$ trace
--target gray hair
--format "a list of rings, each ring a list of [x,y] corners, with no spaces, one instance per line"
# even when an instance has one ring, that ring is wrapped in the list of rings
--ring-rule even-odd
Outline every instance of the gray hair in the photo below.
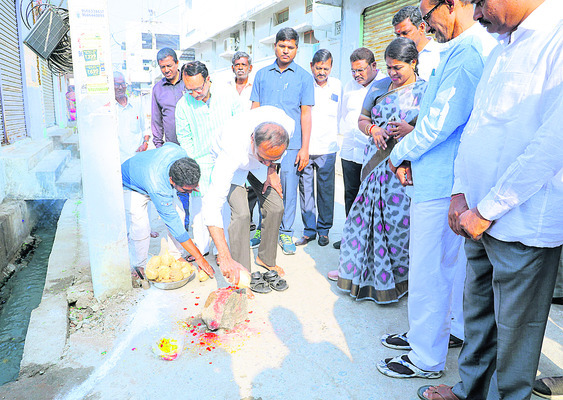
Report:
[[[289,144],[289,135],[283,126],[275,122],[263,122],[256,127],[253,133],[254,138],[254,142],[257,147],[266,142],[268,142],[271,147],[276,147],[283,146],[287,147]]]
[[[241,51],[237,51],[234,55],[232,59],[232,65],[235,65],[235,62],[241,58],[247,58],[249,66],[250,64],[251,66],[252,62],[251,57],[245,52]]]
[[[172,164],[169,171],[169,175],[173,182],[177,185],[181,187],[197,185],[200,179],[201,173],[200,168],[197,162],[193,159],[189,157],[185,157],[177,160]]]
[[[330,60],[332,65],[333,59],[332,55],[329,50],[325,49],[319,49],[314,55],[312,61],[313,65],[319,62],[325,62]]]
[[[422,15],[420,9],[416,6],[405,6],[394,15],[392,21],[392,25],[394,26],[399,24],[407,19],[409,19],[414,26],[419,27],[423,22]]]

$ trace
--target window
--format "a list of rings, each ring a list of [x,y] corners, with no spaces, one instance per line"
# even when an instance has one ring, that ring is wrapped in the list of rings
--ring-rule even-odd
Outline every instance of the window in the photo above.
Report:
[[[142,49],[152,49],[153,47],[153,41],[152,34],[150,33],[142,33]]]
[[[313,29],[304,33],[304,38],[303,42],[306,44],[315,44],[320,42],[315,38]]]
[[[143,59],[143,70],[146,71],[150,71],[151,61],[152,60]]]
[[[121,50],[125,51],[126,49],[126,42],[122,42],[121,45]]]
[[[289,8],[287,8],[275,14],[275,18],[274,19],[275,25],[278,25],[283,23],[289,20]]]
[[[313,0],[305,0],[305,13],[309,13],[312,12],[313,8]]]
[[[159,50],[166,47],[174,49],[179,49],[179,35],[167,34],[155,34],[156,40],[156,46],[157,50]]]

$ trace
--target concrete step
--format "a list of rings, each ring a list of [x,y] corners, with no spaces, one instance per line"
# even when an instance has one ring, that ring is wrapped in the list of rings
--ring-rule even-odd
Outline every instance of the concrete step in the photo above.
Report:
[[[52,127],[47,129],[47,136],[53,141],[54,149],[60,150],[65,149],[63,142],[73,133],[73,129],[56,127]]]
[[[62,148],[66,150],[70,150],[73,158],[80,158],[79,147],[79,139],[78,134],[72,134],[64,139],[61,144]]]
[[[56,198],[56,194],[57,190],[55,185],[57,180],[61,175],[67,164],[71,158],[71,151],[67,150],[55,150],[41,160],[32,171],[37,178],[41,191],[42,198]]]
[[[82,177],[81,164],[79,159],[71,159],[56,182],[57,192],[60,198],[73,199],[82,197]]]

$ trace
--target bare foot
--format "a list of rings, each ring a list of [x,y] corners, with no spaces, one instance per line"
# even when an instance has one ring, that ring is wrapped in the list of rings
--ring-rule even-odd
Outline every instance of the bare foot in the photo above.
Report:
[[[154,238],[158,237],[159,235],[159,233],[155,231],[151,231],[150,234],[151,237]]]
[[[256,261],[255,259],[256,264],[268,270],[273,270],[277,272],[280,277],[285,275],[285,273],[283,269],[280,266],[276,265],[272,267],[269,266],[262,262],[259,257],[256,257]]]

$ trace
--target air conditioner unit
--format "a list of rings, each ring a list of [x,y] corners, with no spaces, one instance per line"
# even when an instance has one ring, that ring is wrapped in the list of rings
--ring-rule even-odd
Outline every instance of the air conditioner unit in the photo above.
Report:
[[[224,51],[227,52],[235,52],[237,49],[237,45],[236,38],[231,37],[224,39]]]

